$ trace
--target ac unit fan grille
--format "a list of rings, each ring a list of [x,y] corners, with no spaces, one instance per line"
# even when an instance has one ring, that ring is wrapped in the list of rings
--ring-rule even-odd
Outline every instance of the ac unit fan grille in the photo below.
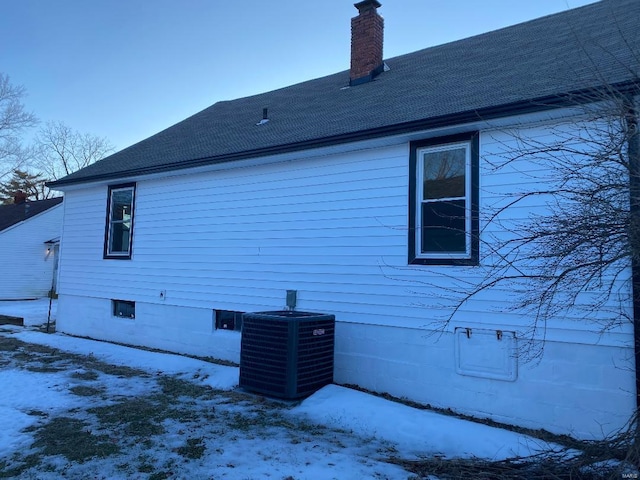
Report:
[[[325,315],[300,312],[300,316],[296,316],[297,312],[264,312],[244,315],[241,349],[240,386],[257,392],[282,398],[299,398],[307,396],[333,381],[335,319],[334,315]]]

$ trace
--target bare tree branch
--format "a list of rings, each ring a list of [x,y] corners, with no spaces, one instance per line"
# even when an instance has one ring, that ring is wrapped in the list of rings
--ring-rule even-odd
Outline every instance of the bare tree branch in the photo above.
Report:
[[[105,138],[75,131],[62,122],[49,122],[40,129],[36,137],[37,158],[33,165],[45,174],[49,180],[56,180],[87,166],[103,158],[115,150],[114,146]]]
[[[582,117],[569,123],[555,125],[542,139],[528,135],[526,129],[513,129],[508,132],[509,143],[503,143],[501,153],[482,160],[489,166],[489,176],[513,171],[529,179],[517,192],[483,192],[496,200],[482,215],[481,243],[483,254],[477,277],[469,281],[451,278],[449,287],[437,286],[442,293],[440,300],[449,312],[438,327],[445,330],[451,321],[470,301],[498,288],[511,295],[508,310],[528,318],[530,323],[521,348],[533,359],[542,354],[543,342],[534,341],[544,337],[547,325],[555,319],[569,316],[597,324],[600,331],[612,330],[631,320],[630,301],[632,293],[630,271],[631,259],[638,255],[637,248],[640,238],[639,226],[632,223],[629,182],[639,173],[633,169],[628,152],[629,138],[636,133],[634,110],[625,96],[615,95],[584,106]],[[519,216],[512,213],[521,206],[523,211],[533,204],[539,207]]]
[[[0,72],[0,180],[28,161],[30,153],[29,149],[23,148],[20,141],[20,136],[28,129],[34,126],[37,122],[35,115],[26,111],[21,99],[26,95],[23,87],[12,85],[7,75]]]

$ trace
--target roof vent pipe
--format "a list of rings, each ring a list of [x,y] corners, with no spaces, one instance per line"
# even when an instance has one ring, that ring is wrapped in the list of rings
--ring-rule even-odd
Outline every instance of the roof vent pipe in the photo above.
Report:
[[[269,120],[268,115],[268,108],[266,107],[264,108],[263,109],[263,115],[261,120],[255,125],[262,125],[266,124]]]
[[[352,86],[371,81],[379,74],[384,71],[383,54],[383,40],[384,20],[376,11],[382,5],[376,0],[365,0],[353,5],[359,10],[359,15],[351,19],[351,54],[350,85]]]

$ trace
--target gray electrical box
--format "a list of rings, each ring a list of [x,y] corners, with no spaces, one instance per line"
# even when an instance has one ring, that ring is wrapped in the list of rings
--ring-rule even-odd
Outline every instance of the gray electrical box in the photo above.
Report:
[[[297,303],[297,291],[295,290],[287,290],[286,295],[286,306],[291,310],[295,310]]]

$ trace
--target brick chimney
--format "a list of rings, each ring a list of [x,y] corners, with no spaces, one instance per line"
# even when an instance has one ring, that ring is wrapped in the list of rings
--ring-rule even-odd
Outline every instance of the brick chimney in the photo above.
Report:
[[[17,191],[14,195],[14,204],[21,204],[26,203],[27,198],[27,194],[21,191]]]
[[[351,55],[350,86],[368,82],[384,70],[383,55],[383,38],[384,20],[376,11],[382,5],[376,0],[365,0],[353,5],[359,10],[359,15],[351,19],[351,30],[352,34],[351,45]]]

